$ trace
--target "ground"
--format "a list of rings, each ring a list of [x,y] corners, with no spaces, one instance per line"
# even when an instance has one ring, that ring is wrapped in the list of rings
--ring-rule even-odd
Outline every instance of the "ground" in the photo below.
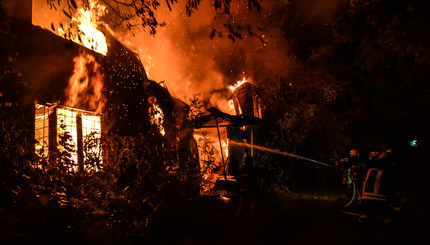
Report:
[[[343,213],[341,209],[345,203],[344,198],[334,196],[321,198],[316,195],[308,194],[297,196],[268,193],[262,197],[258,211],[255,215],[245,215],[237,217],[235,211],[237,206],[234,199],[226,202],[218,197],[213,197],[204,209],[200,209],[194,217],[185,217],[178,215],[177,219],[167,221],[148,237],[147,242],[156,244],[299,244],[382,244],[430,244],[429,225],[418,220],[415,215],[404,213],[396,222],[391,225],[384,224],[382,220],[361,220],[356,216]]]
[[[340,211],[345,201],[341,196],[323,196],[308,193],[297,195],[274,193],[266,193],[261,196],[258,209],[256,215],[247,215],[235,216],[237,201],[234,197],[228,200],[223,199],[218,196],[206,196],[187,208],[158,220],[152,224],[152,229],[144,236],[137,237],[129,231],[119,229],[106,231],[99,227],[105,227],[95,221],[93,225],[79,228],[73,227],[73,231],[53,213],[38,220],[37,210],[21,210],[22,215],[13,215],[14,219],[10,219],[11,215],[3,213],[1,217],[0,232],[0,244],[23,244],[28,242],[50,244],[54,243],[69,244],[216,244],[344,244],[352,245],[357,244],[388,244],[392,242],[396,244],[429,244],[429,223],[422,220],[413,212],[404,211],[399,219],[390,226],[385,224],[380,220],[365,220],[360,222],[357,216],[349,215]],[[67,212],[60,215],[67,217]]]

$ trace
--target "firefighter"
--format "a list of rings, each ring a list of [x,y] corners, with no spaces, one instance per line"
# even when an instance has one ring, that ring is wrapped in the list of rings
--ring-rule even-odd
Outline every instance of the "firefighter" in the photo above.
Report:
[[[360,196],[361,194],[365,173],[365,165],[361,158],[360,157],[359,152],[354,149],[350,151],[349,165],[350,169],[350,174],[352,181],[355,181],[355,183],[358,195]]]
[[[362,185],[364,180],[365,170],[365,165],[360,157],[359,151],[355,149],[351,149],[349,153],[349,157],[341,159],[340,166],[340,170],[342,171],[343,179],[342,183],[346,185],[346,194],[348,198],[352,197],[354,201],[355,196],[359,197],[361,194]],[[355,185],[355,191],[353,190]],[[354,197],[350,195],[355,195]]]
[[[382,153],[381,153],[378,160],[373,167],[368,169],[363,186],[363,190],[361,200],[362,208],[365,216],[373,218],[376,217],[380,217],[384,219],[384,222],[391,222],[392,219],[395,213],[400,210],[400,195],[399,191],[400,187],[400,176],[392,150],[388,150]]]
[[[375,161],[375,165],[369,168],[363,185],[363,190],[361,200],[362,213],[360,220],[363,225],[363,238],[366,236],[370,221],[376,218],[382,220],[385,225],[385,230],[389,239],[390,243],[394,244],[398,241],[394,221],[400,210],[400,175],[396,160],[392,150],[388,150],[380,154],[378,161]]]
[[[376,166],[380,155],[380,152],[378,151],[371,151],[369,154],[368,163],[366,167],[367,167],[366,172],[367,173],[368,168],[371,168]]]
[[[257,169],[253,165],[253,160],[252,156],[249,156],[245,150],[243,166],[240,170],[238,182],[239,186],[239,205],[236,214],[238,216],[248,212],[252,215],[254,215],[257,207],[258,191]]]

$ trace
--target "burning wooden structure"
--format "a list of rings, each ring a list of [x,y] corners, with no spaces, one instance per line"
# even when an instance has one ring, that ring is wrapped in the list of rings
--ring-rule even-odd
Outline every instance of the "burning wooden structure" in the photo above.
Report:
[[[19,107],[24,113],[28,128],[32,129],[37,143],[35,148],[45,158],[54,158],[53,153],[62,149],[59,141],[64,135],[70,136],[68,144],[72,151],[70,158],[77,166],[70,171],[87,171],[86,158],[84,151],[86,138],[91,135],[99,142],[103,140],[101,136],[105,131],[120,135],[135,135],[156,126],[163,138],[163,147],[176,149],[178,160],[199,167],[199,150],[193,134],[193,127],[226,127],[228,134],[228,140],[255,144],[257,130],[249,125],[259,124],[256,119],[261,117],[261,108],[257,94],[252,85],[244,80],[231,87],[232,96],[231,103],[237,115],[233,116],[210,108],[210,116],[192,124],[188,118],[189,105],[171,96],[167,88],[149,79],[141,62],[136,54],[121,43],[105,28],[98,26],[104,38],[105,46],[91,41],[89,47],[83,47],[84,43],[77,44],[78,40],[68,40],[52,32],[32,24],[30,16],[23,19],[13,19],[9,24],[9,32],[18,55],[15,67],[22,74],[20,79],[26,83],[20,90]],[[254,150],[232,144],[220,145],[224,175],[236,175],[241,167],[244,151],[248,149],[253,156]],[[92,150],[99,155],[102,150],[99,143]],[[224,159],[223,148],[228,147],[229,156]],[[96,48],[102,46],[107,48],[101,52]]]
[[[252,145],[250,148],[244,148],[243,146],[232,144],[229,145],[229,151],[230,155],[229,162],[229,173],[232,175],[237,175],[239,170],[243,165],[243,157],[246,150],[249,155],[254,157],[254,150],[252,146],[260,143],[258,134],[259,132],[258,127],[254,127],[259,123],[249,123],[240,128],[236,127],[230,127],[228,130],[228,137],[230,141],[239,142],[244,142]],[[236,114],[254,120],[252,121],[257,121],[262,118],[262,108],[260,99],[252,84],[243,79],[244,80],[238,82],[235,86],[230,87],[232,94],[232,99]]]
[[[190,108],[185,103],[171,96],[166,88],[149,79],[137,55],[122,44],[106,30],[100,27],[105,38],[107,49],[106,53],[93,50],[95,43],[90,43],[90,47],[85,47],[32,24],[30,15],[20,19],[13,16],[1,16],[7,20],[7,32],[5,36],[16,51],[16,62],[12,65],[19,73],[19,78],[24,85],[11,92],[6,88],[0,88],[1,98],[16,97],[14,104],[23,114],[23,119],[31,130],[37,142],[35,149],[48,159],[55,150],[60,150],[59,137],[67,133],[70,139],[68,143],[72,150],[71,159],[77,163],[77,168],[72,171],[85,171],[84,161],[86,157],[82,149],[88,136],[93,136],[100,142],[102,132],[109,132],[121,135],[135,135],[154,126],[158,127],[164,139],[164,146],[180,149],[178,158],[187,161],[199,162],[192,136],[192,129],[186,116]]]
[[[256,93],[251,84],[244,79],[236,84],[236,86],[231,86],[230,88],[232,95],[230,104],[234,106],[235,115],[231,115],[223,112],[213,107],[208,109],[209,114],[196,118],[193,122],[194,128],[216,128],[217,130],[221,158],[221,162],[223,169],[224,180],[234,178],[238,173],[243,164],[243,157],[246,150],[253,157],[254,153],[252,145],[255,143],[255,134],[258,133],[258,126],[260,123],[262,113],[261,106]],[[226,128],[227,132],[227,137],[226,142],[246,143],[250,143],[251,147],[249,148],[242,145],[228,143],[224,153],[220,132],[220,128]]]

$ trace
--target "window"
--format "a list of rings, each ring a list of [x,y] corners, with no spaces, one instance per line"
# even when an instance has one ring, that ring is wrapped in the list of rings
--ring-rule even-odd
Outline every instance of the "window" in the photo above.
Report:
[[[36,152],[42,157],[51,158],[51,152],[57,149],[61,152],[67,151],[71,155],[70,158],[77,167],[69,170],[74,172],[77,171],[99,170],[99,167],[84,165],[88,161],[97,158],[101,161],[101,116],[92,112],[69,107],[46,104],[46,105],[36,104],[35,123]]]

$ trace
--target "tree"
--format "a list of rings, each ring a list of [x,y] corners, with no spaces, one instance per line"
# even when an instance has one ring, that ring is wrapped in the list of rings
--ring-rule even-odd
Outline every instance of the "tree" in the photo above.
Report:
[[[428,113],[422,113],[429,110],[429,86],[427,81],[430,77],[428,70],[430,63],[429,45],[427,41],[430,36],[430,32],[428,27],[429,17],[425,10],[429,8],[429,2],[420,0],[408,1],[364,1],[352,1],[348,9],[337,22],[334,31],[335,42],[338,48],[339,59],[343,61],[348,68],[350,75],[347,79],[351,81],[350,89],[355,109],[356,124],[352,125],[353,131],[367,132],[364,137],[375,136],[379,139],[379,143],[394,144],[405,144],[407,140],[423,133],[428,137],[429,133],[425,126],[429,121]],[[370,139],[356,137],[363,144]],[[361,127],[358,122],[363,123]]]
[[[114,28],[124,28],[129,31],[133,32],[141,30],[149,30],[150,34],[154,35],[158,27],[166,26],[166,23],[161,22],[157,19],[156,14],[162,3],[166,4],[170,11],[178,4],[178,0],[167,0],[163,1],[159,0],[83,0],[81,6],[74,0],[48,0],[48,4],[53,8],[58,8],[65,7],[64,14],[71,18],[80,6],[87,9],[94,10],[98,8],[98,3],[107,7],[107,13],[105,18]],[[242,39],[245,32],[251,36],[260,37],[259,31],[248,25],[244,26],[240,23],[234,21],[233,14],[231,10],[233,0],[215,0],[212,4],[215,14],[214,18],[220,20],[222,23],[221,31],[212,26],[210,34],[211,38],[217,36],[222,37],[224,32],[226,36],[233,41],[236,39]],[[201,4],[201,0],[187,0],[185,4],[185,9],[188,16],[198,9]],[[245,8],[254,9],[260,14],[262,7],[259,0],[244,0]]]
[[[430,91],[429,82],[430,48],[427,40],[430,38],[430,29],[428,25],[430,18],[428,11],[430,5],[428,1],[422,0],[401,1],[375,0],[368,1],[357,0],[351,2],[350,6],[337,22],[334,31],[335,43],[338,49],[338,59],[344,62],[344,69],[350,74],[344,77],[350,81],[349,89],[354,113],[349,114],[352,119],[349,127],[351,132],[357,132],[353,140],[362,146],[374,147],[377,151],[381,144],[385,144],[395,149],[399,157],[399,165],[402,169],[404,194],[408,196],[424,214],[428,203],[424,197],[430,193],[429,188],[423,185],[428,177],[429,166],[427,157],[430,147],[430,131],[428,127],[430,120],[429,112],[430,108]],[[408,145],[413,138],[420,144],[413,146]]]

